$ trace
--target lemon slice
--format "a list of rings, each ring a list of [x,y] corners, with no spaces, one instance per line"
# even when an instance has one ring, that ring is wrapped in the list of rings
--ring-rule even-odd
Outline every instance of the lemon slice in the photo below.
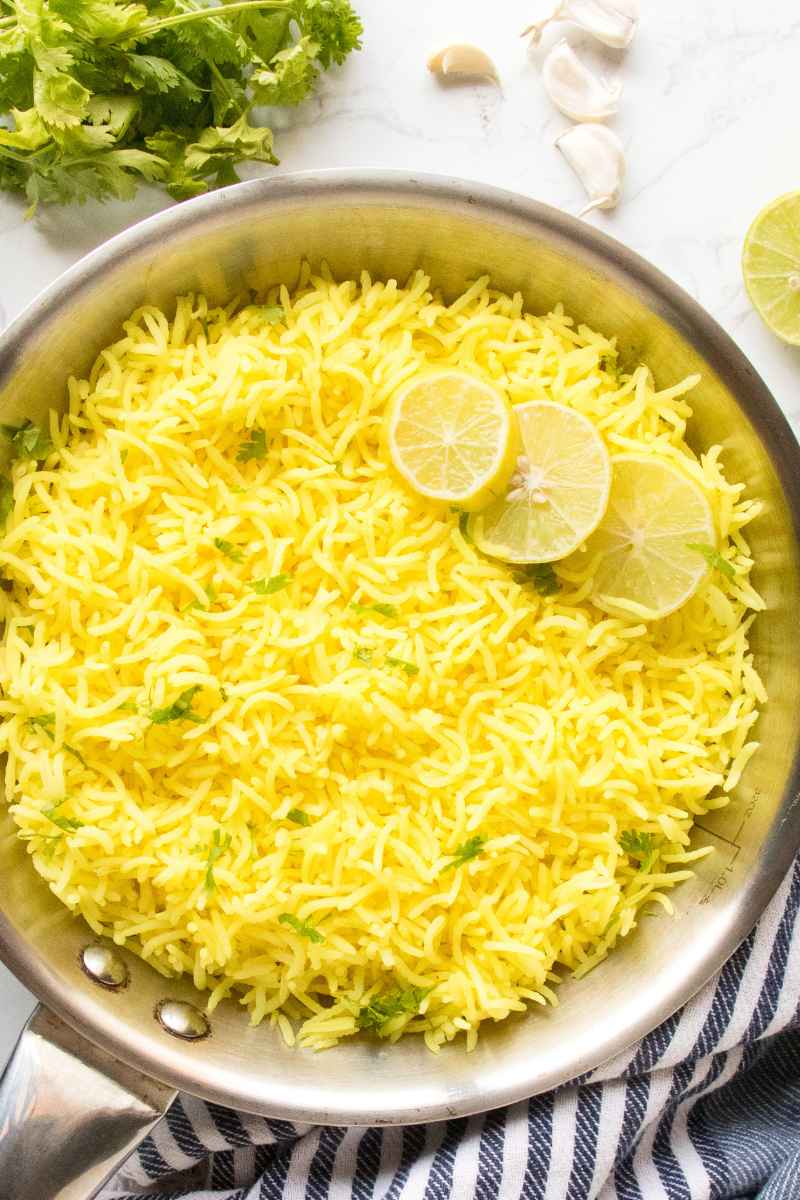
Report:
[[[800,192],[793,192],[776,199],[756,216],[746,236],[743,253],[743,274],[749,296],[758,313],[773,332],[789,344],[800,344]]]
[[[546,562],[563,558],[578,548],[599,524],[608,503],[611,475],[610,459],[602,438],[591,421],[573,409],[557,403],[535,401],[515,407],[523,448],[506,496],[470,519],[470,533],[479,549],[491,556],[513,563]]]
[[[597,606],[610,613],[653,619],[664,617],[684,604],[697,590],[709,569],[700,547],[716,547],[716,534],[712,510],[702,489],[673,464],[645,456],[627,455],[613,459],[613,477],[607,513],[586,544],[585,555],[599,556],[594,575],[592,599]],[[583,553],[572,561],[578,566],[588,563]]]
[[[517,447],[513,410],[505,397],[488,384],[464,372],[443,369],[416,376],[401,387],[392,400],[388,415],[388,446],[394,466],[415,491],[430,498],[449,502],[469,511],[482,507],[503,490],[513,470]]]

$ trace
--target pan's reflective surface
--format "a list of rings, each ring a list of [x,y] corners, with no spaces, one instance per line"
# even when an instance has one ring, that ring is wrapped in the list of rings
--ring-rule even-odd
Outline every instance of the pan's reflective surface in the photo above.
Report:
[[[341,277],[363,270],[402,279],[422,264],[448,294],[486,271],[503,290],[521,290],[534,312],[561,300],[574,316],[619,339],[623,361],[645,359],[663,387],[696,370],[705,378],[695,398],[697,444],[721,441],[733,477],[747,479],[767,508],[751,531],[759,566],[756,578],[769,608],[755,625],[754,648],[772,700],[757,729],[763,748],[751,764],[730,808],[703,822],[717,853],[699,864],[697,877],[674,894],[679,918],[654,917],[606,963],[582,982],[563,985],[559,1009],[504,1024],[487,1033],[471,1056],[457,1043],[434,1058],[413,1038],[393,1048],[353,1042],[322,1054],[288,1050],[268,1028],[252,1029],[234,1004],[220,1009],[211,1018],[211,1036],[193,1041],[173,1036],[154,1016],[164,1000],[202,1001],[188,983],[169,983],[128,954],[129,985],[112,992],[81,970],[80,953],[93,939],[84,926],[69,916],[35,877],[6,820],[0,833],[0,936],[5,961],[65,1020],[133,1066],[189,1091],[246,1109],[308,1121],[370,1123],[424,1120],[491,1107],[552,1086],[605,1060],[647,1031],[687,999],[722,962],[752,925],[800,845],[800,721],[800,639],[796,637],[799,585],[800,454],[788,427],[758,378],[722,332],[680,291],[634,256],[570,218],[508,194],[448,181],[383,174],[324,174],[250,183],[173,209],[113,240],[65,276],[0,341],[0,419],[36,418],[63,400],[66,375],[87,368],[97,350],[117,335],[121,320],[143,300],[167,305],[178,290],[200,289],[219,301],[247,287],[295,281],[301,258],[325,259]]]

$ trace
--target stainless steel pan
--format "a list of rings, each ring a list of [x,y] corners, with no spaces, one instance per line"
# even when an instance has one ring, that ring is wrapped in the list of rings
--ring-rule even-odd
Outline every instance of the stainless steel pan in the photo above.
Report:
[[[71,270],[33,304],[0,340],[0,419],[40,418],[50,406],[62,404],[66,375],[87,370],[96,352],[117,335],[122,319],[143,300],[169,305],[176,292],[199,288],[220,301],[243,288],[296,280],[301,259],[327,260],[339,276],[368,271],[403,280],[421,264],[451,296],[484,271],[504,290],[521,290],[534,312],[562,300],[571,313],[619,339],[624,360],[647,360],[662,386],[701,371],[693,434],[699,445],[722,441],[730,470],[767,503],[753,530],[759,584],[770,606],[755,624],[755,650],[771,699],[758,727],[762,746],[727,809],[704,821],[699,837],[717,849],[675,893],[678,918],[653,917],[585,981],[564,983],[557,1008],[487,1030],[470,1056],[458,1042],[432,1057],[415,1038],[390,1047],[355,1041],[321,1054],[289,1050],[269,1028],[250,1028],[245,1013],[231,1002],[214,1013],[204,1038],[203,999],[187,981],[166,981],[133,955],[96,949],[85,925],[64,911],[32,871],[7,819],[0,829],[0,955],[44,1004],[24,1034],[0,1091],[0,1189],[7,1200],[86,1200],[180,1089],[244,1110],[308,1122],[370,1124],[420,1122],[492,1108],[551,1087],[603,1062],[649,1031],[690,997],[723,962],[753,925],[800,845],[800,674],[798,525],[800,521],[800,453],[789,428],[769,393],[730,339],[686,294],[632,253],[578,221],[515,195],[452,180],[381,172],[325,172],[247,183],[171,209],[116,237]]]

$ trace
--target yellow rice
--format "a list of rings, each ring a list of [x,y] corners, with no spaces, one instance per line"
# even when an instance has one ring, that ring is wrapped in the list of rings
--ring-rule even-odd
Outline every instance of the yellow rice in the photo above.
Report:
[[[481,279],[447,306],[418,272],[408,285],[305,276],[294,294],[278,288],[264,302],[284,306],[285,319],[240,301],[212,310],[201,295],[179,298],[174,318],[151,306],[133,313],[120,340],[101,353],[88,380],[70,381],[68,414],[49,423],[55,449],[44,463],[14,463],[14,504],[0,548],[2,618],[0,750],[7,751],[6,793],[36,869],[63,903],[166,974],[186,972],[214,1005],[229,994],[303,1044],[322,1048],[354,1033],[368,1002],[415,988],[415,1002],[381,1026],[383,1036],[421,1031],[432,1050],[463,1031],[471,1048],[481,1022],[552,1001],[561,968],[581,974],[600,961],[654,900],[670,911],[666,891],[688,875],[694,816],[723,805],[757,744],[751,735],[764,694],[748,648],[748,628],[761,601],[748,582],[752,559],[741,531],[759,507],[724,477],[718,447],[696,458],[683,441],[693,380],[659,392],[646,366],[620,375],[613,343],[557,311],[538,318]],[[514,581],[509,568],[478,555],[461,532],[458,515],[411,494],[393,476],[381,438],[383,408],[398,384],[426,365],[456,365],[498,385],[515,402],[547,398],[574,406],[597,424],[612,455],[640,450],[677,461],[707,492],[735,579],[712,571],[697,596],[677,613],[651,625],[601,614],[587,600],[590,580],[557,564],[561,591],[545,598]],[[193,685],[199,723],[148,719]],[[645,864],[622,851],[620,837],[650,833],[659,855]],[[267,457],[241,462],[241,446],[258,429],[266,433]],[[476,857],[445,870],[460,846],[476,835],[486,840]],[[290,575],[284,589],[260,596],[252,580]],[[317,930],[315,942],[280,917],[286,915]],[[397,616],[350,605],[392,605]],[[214,539],[236,546],[231,559]]]

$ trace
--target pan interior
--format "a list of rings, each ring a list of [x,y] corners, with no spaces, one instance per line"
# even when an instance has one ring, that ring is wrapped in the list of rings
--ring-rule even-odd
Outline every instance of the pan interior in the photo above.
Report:
[[[377,277],[404,280],[421,265],[448,297],[485,272],[499,289],[522,292],[528,309],[545,313],[559,300],[575,318],[618,338],[623,362],[646,361],[663,387],[697,370],[704,380],[695,397],[695,444],[722,443],[730,476],[748,480],[750,492],[766,501],[765,513],[749,528],[758,568],[755,580],[769,607],[753,628],[757,664],[771,698],[756,730],[762,747],[725,810],[706,820],[699,836],[717,849],[672,896],[678,916],[649,918],[608,960],[581,982],[565,981],[557,1008],[487,1030],[470,1056],[457,1041],[433,1057],[415,1037],[391,1047],[353,1040],[321,1055],[289,1048],[266,1025],[252,1029],[243,1010],[227,1002],[211,1018],[212,1037],[194,1044],[170,1038],[153,1016],[166,997],[203,1002],[187,981],[167,981],[129,954],[130,985],[115,994],[98,988],[78,968],[79,951],[92,939],[86,926],[63,909],[32,870],[5,814],[0,825],[0,935],[3,957],[27,984],[74,1027],[130,1064],[181,1088],[246,1110],[314,1122],[375,1124],[433,1119],[489,1108],[556,1085],[601,1063],[656,1025],[695,992],[749,930],[787,867],[800,839],[798,772],[800,649],[795,620],[800,603],[797,530],[800,457],[788,426],[764,387],[727,337],[685,295],[623,248],[550,209],[492,190],[447,181],[380,174],[323,174],[241,185],[160,215],[113,240],[65,276],[9,330],[0,344],[0,421],[36,420],[64,400],[66,376],[87,370],[97,352],[117,335],[122,320],[141,302],[170,306],[179,292],[196,289],[221,302],[244,289],[296,283],[302,259],[326,263],[343,279],[367,270]]]

